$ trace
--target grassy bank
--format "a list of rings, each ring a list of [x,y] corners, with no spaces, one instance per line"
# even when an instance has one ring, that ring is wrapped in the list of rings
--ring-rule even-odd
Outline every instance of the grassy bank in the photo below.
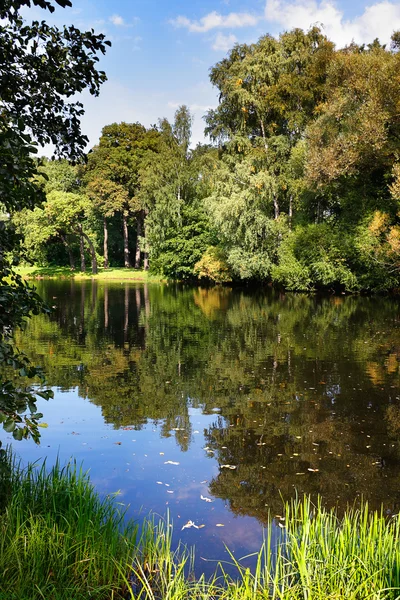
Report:
[[[268,538],[256,557],[256,566],[253,572],[243,567],[232,557],[237,576],[228,576],[224,564],[219,565],[213,578],[188,577],[194,553],[184,548],[171,552],[171,528],[168,522],[146,522],[139,540],[134,522],[125,521],[123,512],[113,498],[99,499],[86,475],[73,464],[62,467],[57,465],[47,473],[45,466],[30,466],[24,470],[10,461],[10,499],[0,518],[0,598],[10,600],[108,600],[120,598],[148,600],[258,600],[270,598],[275,600],[367,600],[394,600],[400,597],[400,520],[398,516],[388,519],[382,514],[369,512],[366,505],[359,510],[351,509],[339,520],[334,511],[327,511],[306,499],[286,505],[283,517],[279,519],[281,538],[277,546],[273,547]]]
[[[166,280],[151,274],[147,271],[141,270],[121,268],[111,268],[107,269],[99,268],[98,275],[93,275],[90,270],[84,272],[74,271],[67,267],[62,267],[54,266],[48,267],[26,266],[21,266],[16,269],[18,273],[27,279],[55,279],[59,278],[66,279],[89,280],[94,279],[102,281],[126,281],[150,283],[151,282],[158,283]]]

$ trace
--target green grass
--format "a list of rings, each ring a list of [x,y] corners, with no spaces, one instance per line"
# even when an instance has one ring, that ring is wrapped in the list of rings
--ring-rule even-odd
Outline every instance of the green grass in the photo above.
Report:
[[[9,455],[12,493],[6,509],[0,516],[0,600],[110,600],[119,598],[142,600],[393,600],[400,599],[400,519],[398,515],[387,519],[383,513],[369,511],[367,503],[358,508],[349,508],[343,517],[339,518],[334,510],[325,510],[320,502],[315,507],[308,498],[286,504],[284,515],[279,521],[280,540],[275,546],[268,536],[258,554],[254,555],[255,568],[251,571],[230,554],[230,564],[220,562],[212,577],[193,576],[194,551],[183,546],[172,552],[172,527],[168,520],[145,520],[139,540],[135,523],[125,520],[124,512],[114,498],[99,499],[88,478],[73,462],[63,467],[58,464],[48,472],[45,464],[20,468]]]
[[[104,269],[99,267],[99,271],[97,275],[93,275],[89,269],[85,272],[73,271],[68,267],[51,266],[47,267],[29,266],[20,266],[15,270],[26,279],[53,279],[62,278],[82,280],[87,280],[96,279],[102,281],[125,281],[155,283],[165,281],[165,279],[151,274],[147,271],[141,270],[121,268],[114,268]]]
[[[40,466],[33,464],[24,469],[14,462],[11,479],[12,497],[0,519],[0,598],[10,600],[47,600],[98,599],[119,598],[118,592],[125,589],[125,574],[119,565],[124,564],[128,565],[135,553],[137,528],[133,522],[125,522],[124,513],[111,497],[101,500],[92,487],[87,476],[73,462],[63,467],[57,464],[47,472],[45,462]]]
[[[236,575],[228,575],[227,563],[220,563],[212,578],[206,580],[203,576],[191,582],[184,574],[189,572],[193,556],[185,549],[172,553],[170,549],[170,530],[167,524],[158,529],[155,541],[142,544],[147,552],[134,560],[134,570],[137,586],[131,597],[144,600],[155,600],[159,598],[173,600],[260,600],[264,599],[285,600],[393,600],[400,598],[400,520],[398,515],[388,520],[382,513],[368,511],[368,504],[363,504],[360,509],[348,509],[344,517],[339,519],[333,510],[325,510],[320,503],[315,507],[307,497],[285,505],[285,518],[281,522],[281,542],[274,548],[271,537],[267,538],[258,554],[254,555],[256,566],[252,572],[230,554],[231,560],[229,572],[235,571]]]

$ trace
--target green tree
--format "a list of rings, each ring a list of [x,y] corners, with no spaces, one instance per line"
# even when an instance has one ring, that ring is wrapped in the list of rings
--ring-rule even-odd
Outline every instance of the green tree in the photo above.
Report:
[[[266,35],[255,44],[235,46],[228,56],[211,70],[211,82],[220,90],[220,105],[208,113],[206,131],[221,144],[221,159],[216,166],[215,183],[207,204],[220,236],[220,243],[236,277],[265,279],[271,276],[272,269],[277,260],[277,251],[281,242],[287,235],[292,226],[293,213],[302,192],[303,167],[301,157],[304,153],[304,130],[313,117],[314,109],[324,96],[324,87],[327,66],[332,58],[333,46],[317,27],[306,33],[299,29],[282,34],[278,40]]]
[[[5,0],[0,6],[0,50],[2,58],[0,65],[0,153],[1,159],[0,202],[9,215],[24,208],[32,208],[45,199],[34,178],[37,173],[37,164],[30,155],[37,152],[34,140],[40,144],[52,142],[58,154],[75,160],[80,157],[88,139],[81,133],[79,119],[83,111],[81,103],[68,101],[74,94],[88,88],[91,94],[97,95],[101,84],[106,78],[104,72],[97,70],[98,53],[104,53],[108,42],[103,35],[96,35],[93,31],[81,32],[73,26],[60,29],[43,21],[25,24],[19,11],[22,6],[31,4],[28,0]],[[30,314],[46,309],[36,294],[12,269],[18,260],[17,253],[18,245],[10,221],[2,222],[0,236],[0,364],[18,371],[21,375],[32,377],[40,374],[40,370],[32,366],[24,355],[15,348],[12,336],[16,328],[22,325]],[[12,377],[7,369],[0,377],[0,418],[6,430],[13,433],[15,440],[31,435],[38,441],[38,419],[42,416],[36,412],[35,394],[31,388],[15,385]],[[45,0],[32,0],[33,4],[53,12],[55,3]],[[55,0],[62,7],[71,6],[70,0]],[[51,395],[50,391],[39,392],[47,398]]]
[[[209,222],[201,199],[209,192],[204,174],[209,148],[200,146],[191,152],[189,148],[191,135],[192,119],[189,109],[183,105],[176,111],[173,124],[164,119],[159,122],[160,141],[157,154],[148,154],[142,168],[140,178],[141,188],[140,197],[145,210],[145,229],[152,269],[169,277],[182,279],[193,277],[195,263],[199,260],[209,241]]]
[[[153,129],[147,130],[142,124],[114,123],[103,128],[99,144],[90,152],[84,177],[88,188],[88,194],[103,217],[105,248],[108,236],[107,219],[117,213],[121,214],[122,222],[124,257],[124,266],[128,268],[131,264],[129,245],[129,232],[128,228],[130,217],[135,216],[137,228],[137,247],[135,259],[135,269],[140,267],[140,239],[143,227],[143,211],[139,196],[140,183],[139,178],[140,167],[143,159],[147,152],[155,151],[157,147],[157,132]]]

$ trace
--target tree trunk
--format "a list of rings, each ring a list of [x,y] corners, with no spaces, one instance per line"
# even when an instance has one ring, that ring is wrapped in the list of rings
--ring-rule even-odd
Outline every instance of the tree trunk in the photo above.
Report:
[[[279,206],[276,194],[274,192],[273,196],[274,210],[274,219],[277,220],[279,216],[280,212]]]
[[[149,256],[147,247],[146,232],[146,222],[144,218],[143,231],[143,232],[145,240],[145,244],[144,261],[144,270],[149,270]]]
[[[293,197],[294,196],[290,195],[289,200],[289,229],[291,232],[292,228],[292,224],[293,208]]]
[[[84,240],[81,228],[79,231],[80,243],[80,268],[81,272],[86,272],[85,253],[84,244]]]
[[[67,240],[65,236],[61,234],[60,237],[68,253],[69,257],[70,266],[71,270],[75,270],[75,262],[73,254]]]
[[[87,234],[83,232],[83,235],[87,242],[88,243],[91,255],[92,263],[92,274],[97,274],[98,272],[97,260],[95,250],[93,244]]]
[[[265,129],[264,124],[262,119],[260,119],[260,123],[261,127],[263,140],[264,144],[265,151],[267,152],[268,150],[268,145],[266,137]]]
[[[82,249],[83,251],[83,261],[84,259],[84,245],[83,240],[85,239],[89,247],[90,252],[91,256],[92,270],[92,274],[97,274],[98,272],[97,261],[95,250],[92,242],[88,236],[83,230],[81,225],[79,225],[78,231],[79,231],[81,242],[81,267],[82,265]]]
[[[135,261],[135,269],[139,269],[140,267],[141,250],[140,247],[140,238],[142,234],[142,215],[140,212],[137,217],[137,233],[136,240]]]
[[[106,217],[105,216],[103,220],[104,236],[104,243],[103,247],[104,257],[104,269],[108,269],[109,265],[108,256],[108,226]]]
[[[124,252],[124,264],[125,268],[131,268],[130,260],[129,247],[128,229],[127,220],[127,215],[124,210],[123,215],[123,230]]]

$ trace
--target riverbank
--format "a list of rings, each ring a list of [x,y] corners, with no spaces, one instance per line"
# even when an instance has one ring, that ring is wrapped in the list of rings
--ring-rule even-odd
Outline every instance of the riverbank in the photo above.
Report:
[[[89,271],[84,272],[74,271],[69,267],[63,267],[53,266],[49,267],[27,266],[19,266],[16,270],[24,279],[65,279],[88,280],[95,279],[101,281],[120,281],[150,283],[159,283],[165,281],[165,278],[151,274],[148,271],[135,269],[128,269],[120,267],[114,267],[106,269],[100,268],[95,276]]]
[[[149,600],[156,598],[174,600],[192,599],[213,600],[257,600],[269,598],[273,600],[335,599],[360,600],[396,600],[400,591],[400,516],[387,518],[380,512],[368,512],[368,505],[350,509],[339,520],[334,510],[326,511],[320,502],[315,507],[307,497],[302,501],[294,501],[283,506],[282,515],[272,517],[282,534],[274,547],[268,536],[256,558],[253,573],[231,555],[230,571],[236,570],[236,576],[228,575],[226,566],[220,564],[210,579],[191,573],[193,551],[183,548],[171,551],[171,524],[167,521],[145,521],[140,539],[136,522],[125,519],[124,507],[111,496],[100,499],[86,474],[72,461],[64,467],[57,463],[51,470],[36,463],[23,469],[8,455],[1,471],[11,492],[0,518],[0,571],[3,575],[0,585],[0,600],[12,600],[53,598],[59,600],[110,600],[119,598]]]

